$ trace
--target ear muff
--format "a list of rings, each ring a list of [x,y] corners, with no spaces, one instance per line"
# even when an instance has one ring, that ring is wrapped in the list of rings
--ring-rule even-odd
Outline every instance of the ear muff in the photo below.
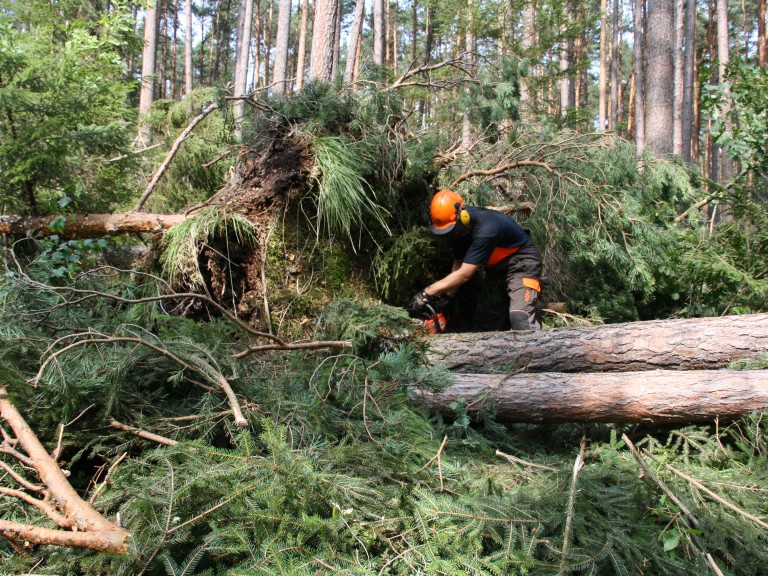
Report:
[[[461,221],[462,225],[468,226],[470,222],[470,215],[468,211],[462,208],[463,204],[459,202],[455,202],[454,205],[456,212],[456,222]]]

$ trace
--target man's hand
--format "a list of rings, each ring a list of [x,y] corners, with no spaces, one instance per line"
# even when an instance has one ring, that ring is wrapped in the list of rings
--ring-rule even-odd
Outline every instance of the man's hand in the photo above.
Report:
[[[434,305],[435,298],[427,294],[423,291],[416,294],[409,305],[409,309],[415,312],[422,312],[426,311],[428,305]]]

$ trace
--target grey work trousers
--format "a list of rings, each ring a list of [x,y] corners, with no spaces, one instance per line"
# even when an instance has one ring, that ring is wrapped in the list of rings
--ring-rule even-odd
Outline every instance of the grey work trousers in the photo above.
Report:
[[[542,273],[542,262],[540,250],[530,239],[518,251],[485,272],[485,278],[472,320],[472,331],[517,330],[535,330],[541,328],[537,306],[539,291],[532,286],[540,282]]]

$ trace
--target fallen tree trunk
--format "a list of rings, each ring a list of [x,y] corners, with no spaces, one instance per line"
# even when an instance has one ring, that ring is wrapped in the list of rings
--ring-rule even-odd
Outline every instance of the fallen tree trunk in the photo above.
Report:
[[[185,214],[148,214],[135,212],[117,214],[94,214],[42,216],[0,216],[0,234],[23,235],[36,232],[46,235],[56,234],[63,239],[79,239],[99,237],[109,235],[133,234],[165,230],[187,218]]]
[[[630,371],[661,369],[679,369],[692,370],[721,368],[734,360],[749,358],[759,352],[768,350],[768,313],[710,318],[665,320],[584,327],[562,328],[538,331],[446,334],[430,338],[427,357],[431,364],[444,366],[455,372],[512,372],[523,369],[529,372],[585,372]]]
[[[439,392],[419,391],[414,394],[444,414],[455,414],[451,405],[456,402],[467,407],[468,412],[491,411],[497,420],[507,422],[649,422],[656,423],[712,421],[716,417],[725,420],[768,407],[768,370],[740,371],[717,370],[689,371],[651,371],[616,373],[587,373],[577,374],[553,373],[504,375],[482,374],[456,374],[454,384]]]

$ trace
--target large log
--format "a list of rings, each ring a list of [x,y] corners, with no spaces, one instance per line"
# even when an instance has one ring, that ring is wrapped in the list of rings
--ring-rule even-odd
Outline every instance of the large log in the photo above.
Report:
[[[60,216],[0,216],[0,234],[23,235],[35,232],[45,235],[56,234],[63,239],[79,239],[99,237],[107,235],[135,234],[146,232],[155,232],[167,229],[184,220],[187,216],[183,214],[150,214],[134,212],[115,214],[87,214]]]
[[[452,403],[457,402],[467,407],[467,411],[492,410],[497,420],[507,422],[651,422],[656,423],[713,421],[716,417],[726,420],[760,409],[768,408],[768,370],[739,371],[721,370],[686,371],[653,370],[649,371],[617,373],[552,373],[505,375],[481,374],[454,374],[454,384],[439,392],[420,390],[414,394],[442,413],[453,414]]]
[[[562,328],[538,331],[446,334],[429,338],[427,355],[429,362],[459,372],[498,372],[509,373],[523,369],[529,372],[585,372],[632,371],[658,369],[680,369],[693,370],[721,368],[734,360],[749,358],[759,352],[768,350],[768,313],[710,318],[664,320],[584,327]]]

